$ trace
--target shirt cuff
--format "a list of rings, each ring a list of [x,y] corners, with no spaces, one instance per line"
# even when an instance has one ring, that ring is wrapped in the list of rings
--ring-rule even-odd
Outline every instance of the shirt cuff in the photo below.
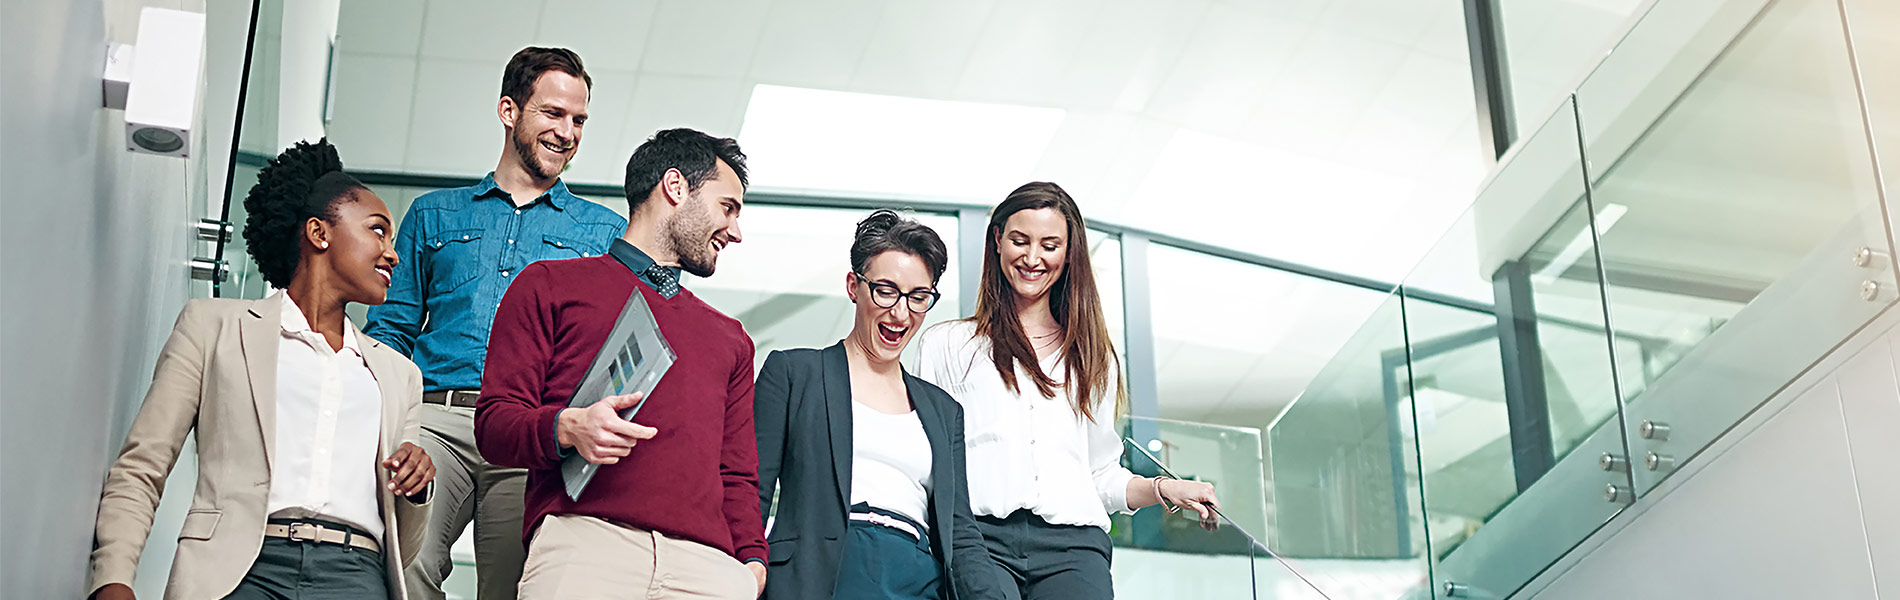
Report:
[[[758,563],[762,565],[766,565],[767,561],[765,559],[758,557],[750,557],[743,560],[742,563]]]
[[[1129,482],[1137,477],[1126,469],[1118,468],[1102,477],[1101,499],[1105,510],[1112,514],[1129,514],[1133,512],[1127,500],[1127,489]]]
[[[576,451],[573,447],[564,447],[559,444],[559,417],[562,412],[569,409],[566,406],[561,409],[554,411],[555,417],[552,422],[550,430],[551,439],[554,443],[555,453],[558,459],[563,460]]]

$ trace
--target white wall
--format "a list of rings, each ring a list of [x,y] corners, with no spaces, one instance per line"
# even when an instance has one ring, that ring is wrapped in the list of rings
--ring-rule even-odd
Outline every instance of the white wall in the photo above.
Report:
[[[1800,598],[1853,599],[1900,596],[1900,435],[1900,381],[1895,380],[1900,361],[1900,315],[1889,312],[1719,441],[1710,450],[1622,516],[1545,581],[1534,583],[1525,594],[1555,600],[1613,597],[1635,599],[1728,598]]]
[[[208,294],[206,285],[190,281],[186,260],[209,249],[188,236],[188,225],[222,202],[223,152],[206,152],[192,161],[124,153],[122,112],[101,109],[100,78],[106,41],[132,41],[139,5],[204,10],[204,1],[40,0],[0,4],[0,179],[0,301],[0,515],[0,586],[8,598],[74,598],[82,595],[101,480],[146,389],[158,349],[186,298]],[[244,31],[238,30],[238,59],[207,56],[215,71],[240,67]],[[208,50],[228,52],[230,30],[212,32]],[[205,109],[229,116],[232,99],[206,98]],[[160,533],[152,551],[169,557],[172,535]],[[211,86],[235,94],[235,86]],[[228,147],[229,127],[220,132]]]

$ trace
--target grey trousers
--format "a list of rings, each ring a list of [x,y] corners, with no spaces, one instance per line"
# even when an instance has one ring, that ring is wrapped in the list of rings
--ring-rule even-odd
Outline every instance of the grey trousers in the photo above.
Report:
[[[446,597],[441,587],[453,568],[449,549],[473,520],[478,600],[515,600],[526,553],[522,540],[526,470],[493,466],[481,457],[474,442],[473,408],[455,408],[426,403],[422,410],[422,433],[420,443],[436,467],[434,503],[427,532],[415,560],[404,570],[409,600],[442,600]]]
[[[355,600],[391,598],[384,558],[380,553],[342,545],[301,542],[265,537],[258,558],[234,591],[225,600]]]
[[[1027,510],[1019,510],[1004,518],[977,515],[977,525],[991,556],[1010,580],[1001,582],[1007,600],[1113,600],[1110,561],[1112,554],[1111,540],[1101,528],[1052,524]]]

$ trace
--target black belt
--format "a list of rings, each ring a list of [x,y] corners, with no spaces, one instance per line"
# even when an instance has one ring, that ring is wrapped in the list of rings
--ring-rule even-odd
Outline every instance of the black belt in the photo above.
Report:
[[[475,408],[481,392],[472,390],[443,390],[439,391],[425,392],[422,397],[424,403],[429,403],[461,408]]]

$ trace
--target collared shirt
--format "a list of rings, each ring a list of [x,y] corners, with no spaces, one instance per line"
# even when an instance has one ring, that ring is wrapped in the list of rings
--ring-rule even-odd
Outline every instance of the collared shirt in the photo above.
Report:
[[[1109,512],[1130,513],[1125,488],[1134,475],[1120,464],[1122,444],[1114,425],[1112,393],[1103,393],[1092,406],[1093,423],[1077,414],[1063,392],[1052,398],[1041,396],[1020,364],[1016,369],[1020,392],[1010,392],[993,363],[989,341],[976,335],[976,324],[968,319],[937,324],[924,332],[919,338],[919,377],[944,389],[964,406],[966,451],[971,509],[975,514],[1002,517],[1023,508],[1054,524],[1109,527]],[[1067,374],[1059,353],[1040,360],[1040,368],[1061,384]]]
[[[613,257],[632,271],[641,282],[657,291],[661,288],[652,278],[648,271],[656,262],[645,253],[639,249],[623,239],[614,239],[610,245],[609,252]],[[667,266],[662,268],[671,273],[676,283],[680,281],[682,270],[679,266]]]
[[[492,172],[477,185],[433,191],[415,199],[402,222],[395,244],[400,260],[384,304],[370,308],[365,332],[409,357],[420,367],[427,391],[479,389],[491,325],[502,297],[522,268],[535,261],[600,256],[625,229],[626,220],[607,208],[572,195],[562,181],[527,206],[515,207],[509,194],[496,185]]]
[[[385,529],[379,508],[378,457],[382,410],[382,394],[358,344],[356,328],[345,319],[342,350],[333,350],[322,334],[314,330],[296,304],[282,291],[284,295],[277,365],[276,407],[272,469],[267,499],[267,515],[290,517],[323,517],[353,525],[380,539]]]

